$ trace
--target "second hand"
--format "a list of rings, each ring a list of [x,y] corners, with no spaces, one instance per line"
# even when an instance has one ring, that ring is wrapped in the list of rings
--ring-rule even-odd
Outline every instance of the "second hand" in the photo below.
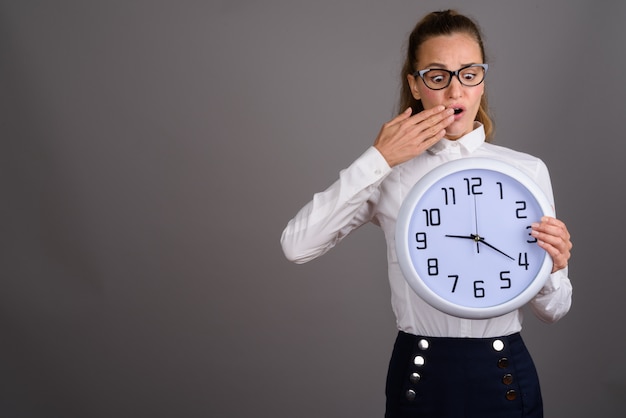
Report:
[[[479,236],[478,224],[477,217],[477,207],[476,196],[477,195],[473,194],[474,202],[474,207],[475,227],[475,234],[478,238]],[[479,242],[480,241],[476,240],[476,245],[477,253],[480,253],[480,249]]]

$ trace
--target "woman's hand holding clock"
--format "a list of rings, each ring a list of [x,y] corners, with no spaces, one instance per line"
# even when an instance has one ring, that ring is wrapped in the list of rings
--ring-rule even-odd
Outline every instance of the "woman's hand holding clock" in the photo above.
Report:
[[[565,268],[571,255],[570,252],[573,246],[570,234],[565,224],[561,221],[553,217],[543,216],[540,222],[531,224],[532,230],[531,235],[537,239],[537,244],[547,252],[551,257],[553,261],[552,273]]]

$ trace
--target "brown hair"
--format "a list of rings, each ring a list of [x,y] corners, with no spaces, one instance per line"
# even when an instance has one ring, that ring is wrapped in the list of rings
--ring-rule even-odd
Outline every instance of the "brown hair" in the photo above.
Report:
[[[443,35],[450,35],[456,33],[464,33],[475,39],[479,46],[481,51],[483,62],[486,62],[486,56],[480,29],[476,23],[469,18],[453,10],[447,10],[430,13],[418,22],[409,37],[407,46],[406,57],[401,74],[401,94],[399,102],[399,112],[409,107],[413,108],[413,114],[424,110],[421,100],[417,100],[413,97],[406,77],[415,72],[419,47],[427,40],[433,37]],[[489,143],[493,137],[494,124],[488,113],[487,95],[483,93],[476,119],[484,125],[486,139]]]

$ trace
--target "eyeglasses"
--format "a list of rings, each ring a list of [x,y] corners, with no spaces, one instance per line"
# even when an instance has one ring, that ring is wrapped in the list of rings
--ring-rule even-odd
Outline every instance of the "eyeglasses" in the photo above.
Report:
[[[414,78],[419,76],[427,87],[433,90],[440,90],[449,86],[453,76],[456,76],[460,83],[465,86],[472,87],[479,85],[483,82],[488,68],[488,64],[471,64],[455,71],[451,71],[444,69],[426,69],[417,71],[413,73]]]

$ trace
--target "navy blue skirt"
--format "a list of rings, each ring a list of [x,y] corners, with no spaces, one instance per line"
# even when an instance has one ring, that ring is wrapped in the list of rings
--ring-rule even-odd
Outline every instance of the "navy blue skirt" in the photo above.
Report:
[[[386,387],[386,418],[543,418],[543,407],[538,376],[532,359],[519,333],[497,338],[438,338],[417,336],[400,331],[397,337],[389,366]]]

